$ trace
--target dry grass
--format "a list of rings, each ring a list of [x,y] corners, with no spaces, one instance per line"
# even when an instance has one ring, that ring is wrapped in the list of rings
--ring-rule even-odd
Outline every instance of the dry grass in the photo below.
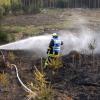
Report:
[[[8,59],[11,63],[12,62],[14,61],[16,57],[13,52],[9,52],[8,55]]]
[[[58,56],[53,55],[53,57],[51,54],[51,56],[47,58],[45,63],[49,64],[46,66],[53,68],[53,69],[57,69],[63,66],[62,62],[61,55],[56,55]]]
[[[9,75],[8,74],[3,72],[4,73],[0,73],[0,84],[5,87],[7,87],[9,83]]]
[[[34,78],[35,76],[35,82],[30,84],[29,83],[30,88],[34,91],[34,90],[37,91],[38,97],[37,96],[35,100],[52,100],[53,98],[53,91],[51,85],[46,81],[45,77],[45,73],[40,71],[35,67]],[[27,98],[29,99],[27,100],[29,100],[33,99],[33,95],[32,94],[28,94]],[[48,85],[47,86],[47,84],[48,84]]]

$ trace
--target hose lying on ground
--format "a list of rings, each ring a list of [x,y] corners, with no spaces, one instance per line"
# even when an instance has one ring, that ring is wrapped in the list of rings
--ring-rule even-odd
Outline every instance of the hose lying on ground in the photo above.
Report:
[[[15,67],[16,71],[16,74],[19,81],[21,85],[22,85],[26,92],[28,92],[32,94],[34,98],[35,100],[35,98],[37,95],[37,94],[27,87],[22,81],[19,76],[18,69],[16,65],[15,64],[11,64],[12,67]]]
[[[27,87],[22,81],[19,76],[18,69],[16,65],[15,64],[11,64],[7,61],[6,60],[4,53],[0,50],[3,60],[9,68],[13,68],[13,66],[16,70],[16,74],[18,79],[20,83],[23,87],[25,91],[31,94],[32,94],[32,98],[35,100],[35,99],[37,95],[37,93],[32,91],[32,90]],[[38,89],[33,88],[36,90]]]

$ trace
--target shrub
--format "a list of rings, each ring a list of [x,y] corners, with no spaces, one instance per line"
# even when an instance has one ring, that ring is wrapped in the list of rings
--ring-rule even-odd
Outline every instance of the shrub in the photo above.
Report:
[[[0,42],[6,41],[7,39],[7,34],[4,32],[2,32],[1,23],[1,21],[3,17],[3,15],[5,11],[3,7],[1,5],[0,7]]]
[[[8,59],[10,62],[14,62],[16,57],[13,52],[9,51],[8,55]]]
[[[2,18],[4,13],[5,13],[5,11],[4,7],[0,6],[0,20]]]
[[[22,8],[24,13],[36,13],[40,12],[40,8],[38,7],[34,7],[33,3],[32,5],[28,6],[23,6]]]
[[[36,68],[34,75],[35,73],[35,80],[37,89],[38,87],[39,93],[39,97],[37,97],[37,100],[52,100],[53,98],[53,91],[52,87],[48,81],[46,81],[46,76],[45,78],[46,75],[44,71],[39,71],[35,66],[35,70]],[[48,84],[50,85],[47,85]]]
[[[9,76],[8,74],[3,72],[4,73],[0,73],[0,84],[3,86],[7,87],[9,83],[9,78],[8,80]]]
[[[7,5],[3,5],[4,11],[6,11],[2,14],[6,15],[9,14],[9,13],[11,9],[11,7]]]
[[[6,32],[0,31],[0,42],[8,42],[8,34]]]
[[[36,7],[36,8],[32,5],[30,6],[28,11],[30,12],[28,13],[36,13],[40,12],[40,11],[39,7]]]
[[[34,71],[35,77],[34,75],[35,79],[35,82],[30,84],[29,85],[29,86],[33,91],[36,90],[38,94],[38,98],[37,96],[35,100],[53,100],[54,92],[50,83],[46,81],[45,74],[45,72],[43,71],[39,71],[35,66],[35,73]],[[30,94],[27,96],[28,100],[29,100],[30,97],[30,100],[33,98],[31,97],[35,97]],[[47,86],[47,84],[48,84],[48,85]]]
[[[60,8],[65,8],[65,4],[69,1],[62,0],[58,0],[57,3],[57,7]]]
[[[96,40],[94,39],[95,40],[91,41],[92,42],[88,44],[89,51],[90,49],[91,51],[93,56],[94,51],[96,47]]]
[[[16,14],[16,13],[21,11],[21,4],[19,3],[14,2],[13,4],[12,2],[11,9],[12,13],[15,14]]]

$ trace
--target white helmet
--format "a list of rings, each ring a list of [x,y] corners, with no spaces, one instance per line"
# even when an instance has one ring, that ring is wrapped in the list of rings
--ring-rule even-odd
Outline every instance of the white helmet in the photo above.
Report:
[[[55,37],[56,36],[57,38],[58,34],[57,33],[53,33],[52,36]]]

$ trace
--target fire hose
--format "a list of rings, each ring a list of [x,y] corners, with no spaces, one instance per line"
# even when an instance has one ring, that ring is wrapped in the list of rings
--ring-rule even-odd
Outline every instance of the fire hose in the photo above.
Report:
[[[16,71],[16,75],[18,79],[18,80],[23,87],[25,91],[32,94],[34,98],[35,100],[35,98],[37,95],[37,94],[27,87],[22,81],[19,76],[18,69],[16,65],[15,64],[11,64],[12,67],[15,67]]]
[[[20,78],[19,75],[17,66],[14,64],[9,64],[8,62],[7,66],[10,68],[13,68],[13,66],[16,70],[16,75],[18,80],[23,87],[25,91],[32,94],[34,99],[35,99],[37,95],[36,92],[34,92],[25,85]],[[2,51],[0,51],[2,55],[4,63],[5,62],[6,62],[5,56],[4,55]]]

